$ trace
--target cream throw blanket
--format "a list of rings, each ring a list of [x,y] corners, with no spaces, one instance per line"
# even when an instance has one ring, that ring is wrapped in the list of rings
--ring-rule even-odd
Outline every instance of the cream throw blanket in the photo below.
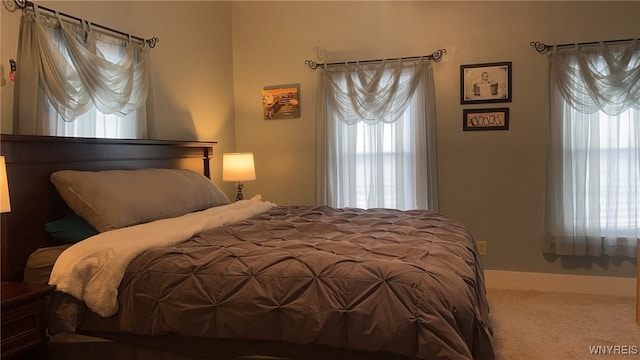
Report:
[[[254,200],[243,200],[234,203],[184,215],[179,217],[159,220],[148,223],[100,233],[71,246],[60,255],[53,268],[49,283],[56,286],[58,291],[65,292],[86,303],[89,309],[104,317],[113,316],[118,310],[118,288],[129,263],[145,250],[153,247],[170,246],[187,240],[202,231],[232,222],[246,219],[263,212],[275,206],[273,203]]]

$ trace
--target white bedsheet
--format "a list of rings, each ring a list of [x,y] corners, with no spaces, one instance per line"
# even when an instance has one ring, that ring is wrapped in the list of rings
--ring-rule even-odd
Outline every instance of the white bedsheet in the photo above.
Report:
[[[55,263],[49,282],[50,285],[56,285],[58,291],[65,292],[84,302],[93,311],[103,317],[114,315],[118,310],[118,288],[128,265],[134,258],[148,248],[173,245],[187,240],[202,231],[236,221],[243,220],[263,212],[275,206],[273,203],[254,200],[243,200],[231,204],[212,208],[200,212],[190,213],[182,216],[114,230],[98,234],[73,245],[63,252]]]

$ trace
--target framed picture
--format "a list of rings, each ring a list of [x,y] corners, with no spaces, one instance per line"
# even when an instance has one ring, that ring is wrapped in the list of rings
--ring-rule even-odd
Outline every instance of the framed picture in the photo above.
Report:
[[[509,108],[492,108],[490,109],[463,109],[463,131],[490,130],[508,130],[509,120]]]
[[[265,87],[262,92],[262,98],[264,117],[265,120],[276,119],[281,119],[300,118],[299,85],[297,84],[292,85],[285,85]]]
[[[511,94],[512,76],[512,62],[501,62],[499,63],[490,63],[467,65],[461,65],[460,71],[461,81],[461,104],[484,103],[488,103],[511,102],[512,98]]]

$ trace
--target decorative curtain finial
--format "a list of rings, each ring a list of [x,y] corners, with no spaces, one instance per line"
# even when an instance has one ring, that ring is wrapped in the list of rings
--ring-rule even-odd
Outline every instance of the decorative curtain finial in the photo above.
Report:
[[[159,40],[157,37],[153,37],[144,41],[149,45],[150,48],[155,48],[156,44],[160,41]]]
[[[533,42],[530,42],[530,46],[534,47],[536,51],[542,54],[546,53],[548,50],[552,48],[552,46],[551,45],[547,45],[544,43],[535,41],[531,41]]]

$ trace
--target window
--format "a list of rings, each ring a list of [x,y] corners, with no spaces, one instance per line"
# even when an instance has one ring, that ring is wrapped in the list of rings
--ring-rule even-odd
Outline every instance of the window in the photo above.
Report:
[[[583,130],[566,133],[569,138],[567,149],[572,154],[571,159],[585,163],[584,172],[577,165],[571,173],[573,193],[564,200],[573,202],[574,209],[580,207],[579,185],[583,183],[585,187],[584,208],[586,214],[594,214],[594,216],[585,216],[584,230],[590,235],[615,238],[620,237],[635,238],[640,220],[640,213],[637,209],[640,202],[640,191],[638,191],[639,168],[638,127],[633,125],[640,119],[640,111],[629,109],[616,116],[610,116],[601,111],[594,114],[582,114],[574,110],[567,114],[568,131],[582,128],[587,132],[587,136],[583,138]],[[573,221],[573,227],[580,227],[580,219],[576,216]],[[580,123],[591,123],[584,127]]]
[[[640,121],[640,111],[630,109],[617,116],[609,116],[601,111],[598,114],[600,150],[599,173],[600,177],[599,194],[598,199],[587,199],[586,204],[597,203],[600,207],[599,225],[602,235],[606,237],[625,237],[634,238],[637,234],[637,229],[640,222],[640,211],[638,211],[640,202],[640,191],[638,191],[640,175],[638,174],[640,161],[639,150],[638,127],[632,123]]]
[[[567,51],[552,55],[552,105],[550,131],[548,211],[547,216],[549,238],[546,242],[547,251],[561,255],[617,255],[635,257],[636,238],[640,238],[640,92],[638,82],[640,71],[640,49],[637,44],[630,46]]]
[[[341,207],[346,206],[363,208],[376,207],[407,209],[415,207],[414,199],[416,195],[416,167],[412,164],[414,143],[412,132],[416,127],[409,114],[405,114],[393,123],[378,122],[373,124],[369,124],[362,121],[351,125],[339,121],[336,127],[336,137],[341,139],[340,149],[341,153],[337,159],[338,185],[340,189],[337,206]]]
[[[433,114],[433,101],[431,68],[426,62],[415,62],[354,66],[342,66],[323,70],[320,111],[319,121],[326,123],[326,137],[323,142],[324,168],[319,171],[324,174],[321,202],[331,206],[369,208],[378,207],[402,209],[433,209],[437,207],[435,155],[435,130]]]

